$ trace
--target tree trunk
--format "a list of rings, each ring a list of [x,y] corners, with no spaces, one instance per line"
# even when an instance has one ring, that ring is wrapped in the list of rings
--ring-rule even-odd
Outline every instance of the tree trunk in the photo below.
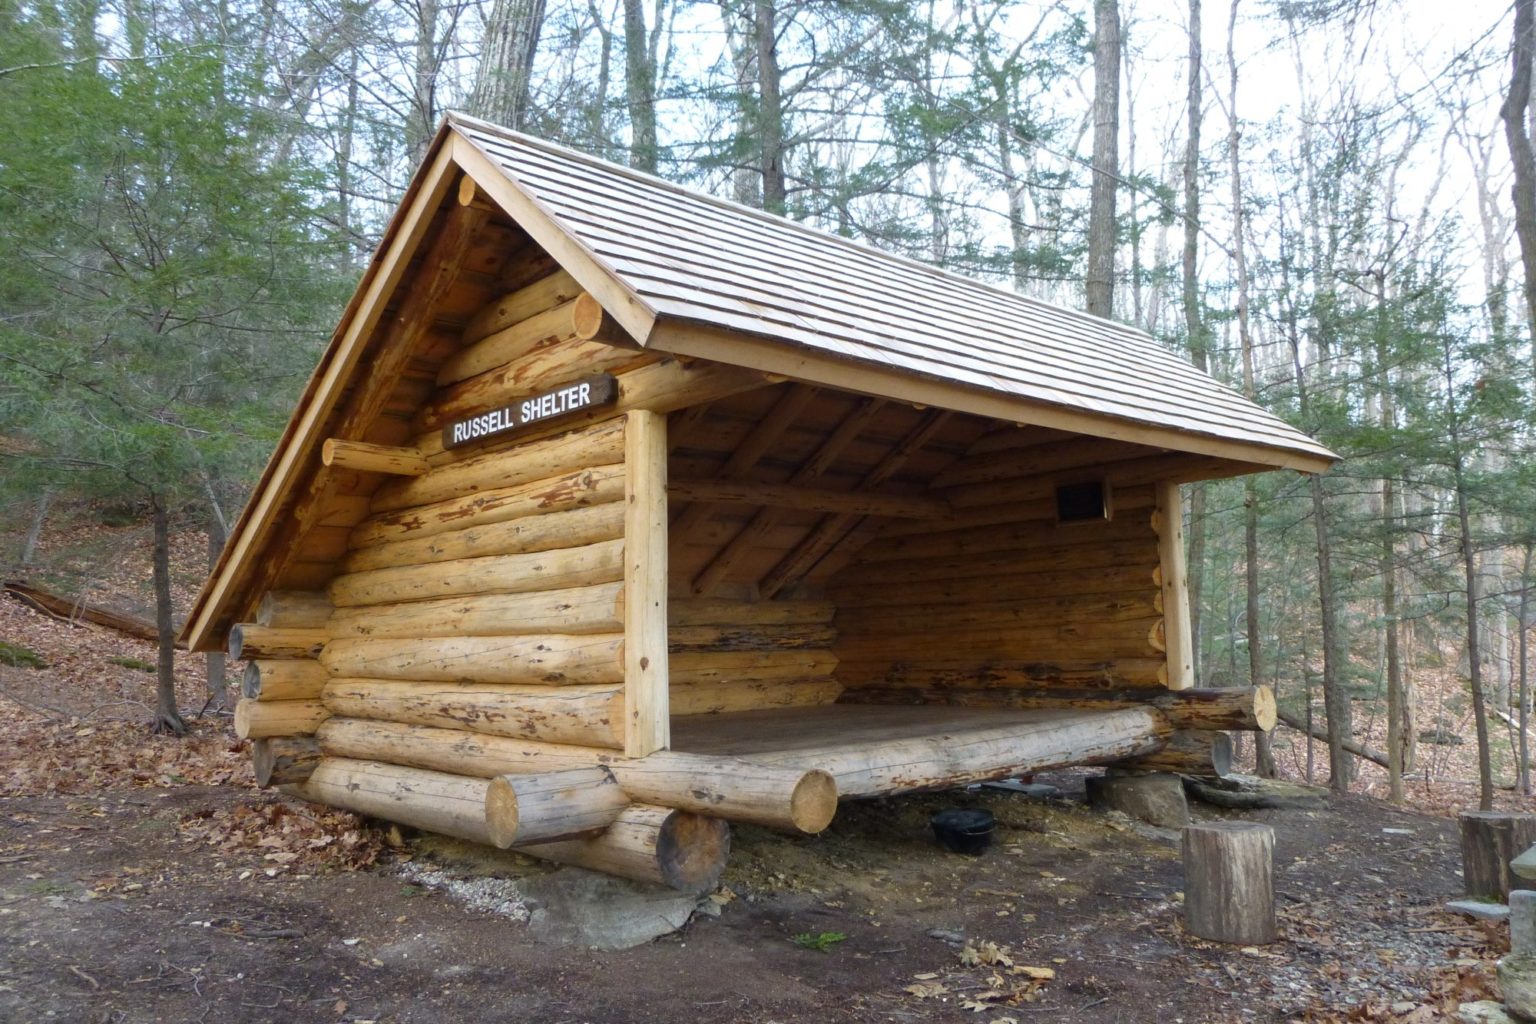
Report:
[[[546,0],[495,0],[486,28],[481,60],[468,104],[469,111],[476,116],[518,130],[526,129],[532,69],[544,20]],[[424,4],[436,0],[420,0]]]
[[[1482,656],[1479,631],[1479,584],[1471,528],[1471,518],[1462,462],[1462,449],[1453,411],[1452,437],[1456,507],[1460,531],[1459,551],[1462,562],[1466,608],[1466,639],[1468,647],[1469,678],[1476,730],[1479,777],[1479,809],[1490,812],[1493,805],[1493,785],[1490,742],[1482,672]],[[1448,390],[1454,386],[1449,358],[1447,353],[1446,384]]]
[[[1182,266],[1182,299],[1191,362],[1202,371],[1208,371],[1207,343],[1201,315],[1197,266],[1200,211],[1199,174],[1199,153],[1202,117],[1202,75],[1200,0],[1188,0],[1187,136],[1183,170],[1184,202]],[[1196,482],[1190,489],[1190,511],[1188,531],[1188,594],[1194,673],[1197,680],[1202,676],[1202,645],[1203,590],[1207,524],[1206,510],[1207,486]]]
[[[1523,267],[1523,292],[1526,303],[1528,328],[1536,341],[1536,160],[1525,120],[1530,106],[1532,66],[1536,59],[1536,0],[1516,0],[1512,47],[1512,75],[1508,94],[1500,109],[1513,168],[1512,194],[1515,211],[1515,233],[1519,243]],[[1532,360],[1536,360],[1535,346]]]
[[[626,99],[631,126],[630,166],[653,174],[657,172],[658,150],[655,103],[656,72],[648,39],[643,0],[624,0],[624,21],[626,73]],[[650,31],[659,31],[659,24]]]
[[[1329,746],[1330,787],[1339,792],[1347,792],[1350,786],[1352,765],[1346,755],[1344,744],[1352,735],[1352,711],[1349,698],[1340,675],[1343,665],[1340,657],[1337,595],[1332,572],[1332,545],[1325,499],[1321,478],[1315,475],[1309,479],[1316,540],[1316,554],[1319,577],[1319,600],[1323,653],[1323,687]]]
[[[1233,249],[1237,291],[1236,312],[1241,353],[1243,393],[1251,401],[1256,400],[1254,345],[1250,327],[1249,278],[1246,256],[1246,213],[1244,201],[1237,100],[1238,68],[1235,53],[1235,34],[1238,0],[1232,0],[1229,18],[1227,49],[1229,72],[1229,118],[1228,152],[1233,218]],[[1262,642],[1258,536],[1258,491],[1252,475],[1244,483],[1245,609],[1250,685],[1264,686],[1263,646]],[[1270,734],[1262,732],[1255,737],[1256,771],[1261,778],[1273,778],[1276,773]]]
[[[412,164],[418,163],[424,156],[432,137],[437,111],[435,92],[438,69],[437,26],[439,9],[438,0],[417,0],[417,22],[410,108],[405,119],[405,143]]]
[[[153,727],[155,732],[182,735],[186,732],[186,725],[178,710],[175,686],[175,634],[169,561],[170,521],[169,511],[161,495],[153,492],[150,497],[153,511],[153,580],[156,602],[156,619],[158,638],[156,705]]]
[[[1403,802],[1404,746],[1404,706],[1397,599],[1395,512],[1397,498],[1393,479],[1388,475],[1381,480],[1381,536],[1379,556],[1379,572],[1382,582],[1382,603],[1385,632],[1385,649],[1388,723],[1387,740],[1389,798],[1394,804]],[[1385,273],[1377,276],[1377,295],[1376,350],[1380,407],[1379,420],[1385,436],[1392,436],[1396,429],[1395,400],[1390,372],[1391,362],[1389,347]]]
[[[1118,0],[1094,0],[1095,28],[1094,49],[1095,91],[1092,110],[1094,129],[1086,291],[1086,310],[1092,315],[1108,317],[1112,316],[1116,231],[1116,207],[1118,164],[1118,113],[1121,36]]]
[[[1518,709],[1517,713],[1518,729],[1518,792],[1529,797],[1532,793],[1528,728],[1530,713],[1530,699],[1528,653],[1528,632],[1531,627],[1530,610],[1530,577],[1533,549],[1533,544],[1526,543],[1522,565],[1521,588],[1518,617]]]
[[[44,487],[39,494],[35,513],[26,535],[20,555],[19,564],[23,570],[32,566],[43,527],[54,496],[54,490],[50,487]]]
[[[226,678],[226,656],[224,650],[215,650],[207,652],[206,659],[208,705],[219,710],[228,710],[232,707],[229,700]],[[216,566],[226,540],[226,530],[223,519],[215,512],[210,518],[207,529],[208,555],[210,572]]]
[[[780,214],[785,213],[787,193],[783,112],[780,83],[781,72],[777,60],[777,12],[774,0],[754,0],[754,30],[758,75],[760,167],[762,182],[763,209]]]

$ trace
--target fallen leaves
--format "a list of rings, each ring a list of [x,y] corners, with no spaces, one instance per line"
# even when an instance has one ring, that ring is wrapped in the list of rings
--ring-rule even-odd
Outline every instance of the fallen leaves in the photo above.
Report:
[[[955,955],[960,967],[914,974],[912,983],[903,987],[904,992],[918,999],[941,999],[952,994],[958,995],[960,1008],[976,1013],[987,1012],[1036,1000],[1047,983],[1056,978],[1055,968],[1016,963],[1014,954],[1009,947],[992,941],[967,941]]]

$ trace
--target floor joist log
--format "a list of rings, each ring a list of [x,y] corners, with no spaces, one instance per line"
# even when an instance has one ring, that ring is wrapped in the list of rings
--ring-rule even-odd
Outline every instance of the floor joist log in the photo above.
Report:
[[[389,759],[409,766],[489,777],[508,774],[550,773],[599,765],[607,766],[631,800],[791,831],[817,833],[828,827],[836,811],[838,796],[835,781],[823,771],[770,766],[746,760],[673,751],[660,751],[629,760],[614,750],[526,740],[394,722],[332,717],[319,728],[317,738],[325,754],[367,760]]]
[[[1224,778],[1232,772],[1232,742],[1228,733],[1198,730],[1179,730],[1170,736],[1166,745],[1158,750],[1113,762],[1115,767],[1141,771],[1164,772],[1204,777]]]
[[[516,846],[595,836],[607,829],[632,802],[607,767],[592,766],[548,773],[503,775],[492,779],[487,790],[485,815],[492,844],[504,849]]]
[[[429,831],[488,845],[492,844],[485,817],[487,780],[375,762],[324,757],[305,782],[292,788],[291,792],[311,801]]]
[[[645,882],[655,883],[690,892],[702,892],[716,884],[729,856],[730,840],[729,826],[723,820],[669,809],[636,804],[625,810],[608,830],[595,838],[521,847],[521,851],[533,856]]]

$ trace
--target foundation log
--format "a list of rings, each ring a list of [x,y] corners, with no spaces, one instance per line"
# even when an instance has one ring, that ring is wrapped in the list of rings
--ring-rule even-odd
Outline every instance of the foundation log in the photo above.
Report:
[[[331,602],[326,594],[320,591],[270,591],[263,595],[257,610],[257,625],[264,627],[298,628],[317,628],[325,626],[332,610]]]
[[[395,762],[425,769],[452,771],[483,777],[547,773],[600,765],[608,767],[630,800],[785,830],[816,834],[831,823],[839,797],[832,777],[819,770],[768,766],[750,760],[674,751],[658,751],[640,758],[624,758],[617,751],[477,734],[451,729],[333,717],[321,725],[317,738],[326,755],[371,760],[389,758]]]
[[[596,838],[521,847],[522,852],[545,859],[690,892],[703,892],[718,881],[729,855],[730,835],[727,823],[719,819],[663,808],[636,804],[624,811],[609,829]]]
[[[555,634],[584,635],[622,632],[623,584],[610,583],[593,586],[515,594],[475,594],[395,605],[339,609],[328,627],[335,638],[414,638],[501,636]]]
[[[295,658],[314,658],[329,638],[325,628],[287,628],[265,627],[251,623],[243,623],[232,626],[229,632],[227,654],[231,660]]]
[[[1271,688],[1264,686],[1170,691],[1158,688],[1086,690],[1076,689],[925,689],[918,687],[862,688],[848,691],[842,702],[864,704],[931,705],[1004,708],[1055,708],[1085,710],[1114,710],[1125,707],[1150,706],[1159,710],[1174,729],[1269,731],[1276,723],[1276,705]]]
[[[491,556],[368,571],[339,576],[328,587],[337,607],[416,601],[462,594],[524,593],[616,582],[623,577],[623,540],[612,540],[576,547],[520,554]]]
[[[415,540],[466,528],[549,514],[565,510],[620,501],[623,495],[624,476],[622,464],[592,467],[529,483],[484,490],[470,496],[371,517],[357,524],[348,541],[353,549]]]
[[[242,698],[237,704],[234,717],[235,733],[241,739],[261,739],[313,734],[329,713],[320,701],[308,700],[257,701]]]
[[[257,785],[262,788],[280,785],[301,783],[308,779],[319,762],[321,755],[318,741],[312,736],[285,736],[260,739],[252,741],[252,765]]]
[[[491,683],[563,686],[622,682],[622,634],[599,634],[588,636],[547,635],[541,636],[458,636],[398,639],[337,639],[326,646],[320,661],[333,677],[362,677],[437,682]]]
[[[1232,773],[1232,745],[1230,736],[1223,732],[1184,730],[1174,733],[1162,749],[1113,763],[1116,767],[1133,770],[1174,773],[1195,776],[1223,778]]]
[[[475,454],[415,478],[388,481],[373,494],[371,508],[376,513],[393,511],[556,477],[590,467],[623,461],[623,422],[616,420],[521,444],[510,449]]]
[[[339,569],[345,573],[478,557],[524,553],[563,548],[572,548],[622,537],[623,506],[616,501],[539,514],[535,513],[508,520],[391,543],[376,544],[351,551],[342,558]],[[325,602],[329,614],[330,599],[322,593]]]
[[[304,784],[292,788],[291,793],[312,801],[428,831],[490,845],[491,839],[485,817],[487,780],[403,767],[386,763],[324,757]]]
[[[269,701],[300,700],[317,700],[329,675],[318,661],[307,659],[261,660],[248,662],[243,673],[241,690],[244,697],[254,700]]]
[[[621,686],[508,686],[420,682],[358,678],[329,681],[323,695],[325,708],[334,715],[352,718],[375,719],[560,744],[613,748],[622,746],[623,704]]]
[[[492,779],[487,790],[485,812],[492,844],[504,849],[518,845],[591,837],[605,831],[630,804],[631,800],[618,784],[612,772],[600,765],[548,773],[503,775]]]

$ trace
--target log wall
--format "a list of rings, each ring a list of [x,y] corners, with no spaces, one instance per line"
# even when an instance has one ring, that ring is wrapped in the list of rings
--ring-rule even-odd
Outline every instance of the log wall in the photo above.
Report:
[[[1056,483],[1095,479],[1094,459],[1111,467],[1129,445],[1097,439],[1039,439],[1023,434],[1015,447],[984,439],[937,477],[930,492],[949,501],[955,511],[947,522],[889,522],[828,582],[827,593],[836,605],[836,678],[845,688],[843,701],[888,700],[903,690],[925,694],[954,689],[1158,687],[1168,685],[1167,643],[1159,543],[1162,525],[1153,486],[1144,482],[1111,488],[1110,520],[1058,524],[1053,493]]]

